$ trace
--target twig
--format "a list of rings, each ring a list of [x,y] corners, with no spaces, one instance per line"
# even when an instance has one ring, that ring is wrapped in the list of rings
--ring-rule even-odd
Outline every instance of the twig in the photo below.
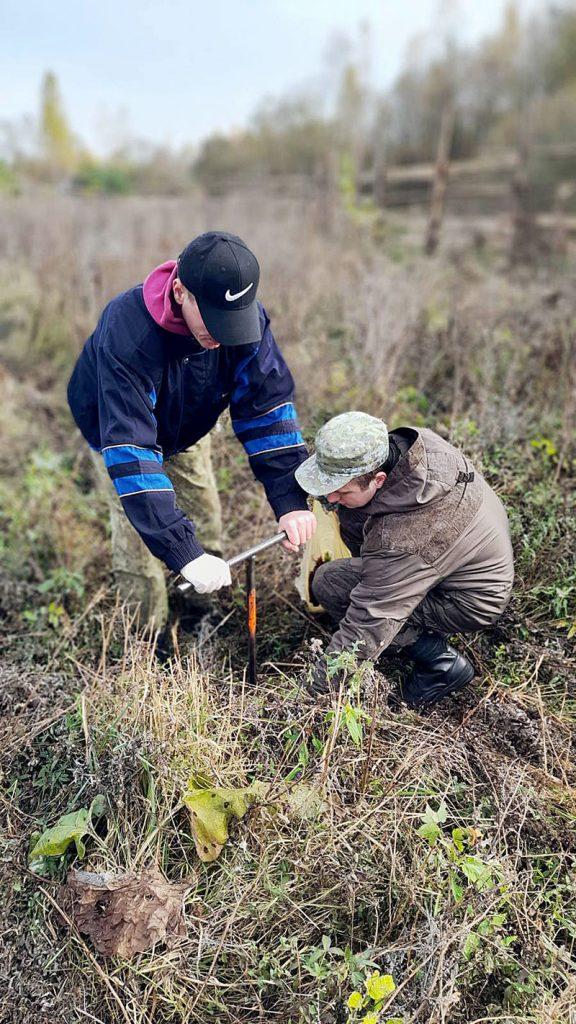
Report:
[[[343,682],[341,682],[338,693],[337,704],[332,725],[332,729],[329,741],[322,755],[322,768],[321,779],[322,785],[325,785],[327,777],[330,759],[335,746],[340,726],[341,713],[343,702]]]
[[[195,646],[199,648],[216,634],[235,613],[237,609],[233,608],[208,634],[199,640]]]
[[[93,596],[80,616],[76,619],[74,619],[68,629],[64,631],[64,634],[52,654],[45,671],[51,671],[62,649],[74,636],[77,632],[80,625],[90,613],[93,609],[106,595],[108,587],[102,586]]]
[[[282,594],[278,591],[272,588],[270,588],[273,595],[281,600],[309,624],[313,624],[317,628],[327,637],[331,638],[332,634],[322,626],[314,619],[305,613],[290,601]]]
[[[378,678],[376,677],[375,681],[373,705],[372,706],[370,730],[368,738],[367,750],[360,787],[360,794],[364,795],[366,787],[370,765],[373,741],[376,724],[376,713],[378,693]]]
[[[242,904],[252,893],[256,888],[264,871],[264,865],[261,865],[257,873],[253,883],[238,901],[232,913],[228,919],[225,928],[218,946],[215,952],[207,975],[189,1010],[191,1011],[195,1008],[205,989],[209,981],[213,980],[211,976],[221,952],[227,936],[239,913]]]

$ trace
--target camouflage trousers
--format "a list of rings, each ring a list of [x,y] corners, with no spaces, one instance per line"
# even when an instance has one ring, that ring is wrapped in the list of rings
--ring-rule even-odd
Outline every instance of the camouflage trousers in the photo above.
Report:
[[[139,610],[140,626],[149,625],[156,629],[162,629],[168,620],[168,598],[166,584],[166,570],[162,562],[153,556],[129,521],[107,472],[101,454],[90,450],[99,488],[106,494],[110,516],[112,555],[112,566],[116,587],[122,600],[134,611]],[[211,461],[211,443],[209,434],[191,448],[175,455],[163,463],[174,487],[177,505],[195,524],[199,540],[206,551],[221,557],[222,553],[221,530],[221,508]],[[191,590],[187,592],[186,605],[205,611],[210,605],[210,598]]]
[[[445,637],[458,633],[472,632],[482,628],[485,624],[480,613],[475,617],[473,609],[458,602],[458,590],[448,591],[437,587],[430,590],[409,617],[392,641],[390,647],[398,649],[414,643],[424,631],[437,633]],[[314,574],[311,587],[314,598],[322,606],[336,623],[346,616],[352,590],[361,581],[362,559],[351,557],[331,561],[320,565]]]

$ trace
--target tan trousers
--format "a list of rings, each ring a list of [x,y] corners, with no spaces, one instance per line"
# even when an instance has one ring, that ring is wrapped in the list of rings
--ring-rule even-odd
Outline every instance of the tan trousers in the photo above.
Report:
[[[149,625],[156,629],[163,629],[168,617],[168,601],[164,565],[147,548],[125,514],[121,502],[110,479],[101,454],[91,451],[99,487],[106,493],[110,515],[112,554],[112,565],[116,586],[121,598],[134,612],[139,605],[140,625]],[[174,487],[178,507],[195,523],[198,539],[207,552],[222,556],[221,529],[221,507],[211,460],[211,442],[208,434],[191,448],[168,459],[163,465]],[[209,603],[206,598],[190,590],[187,604],[197,604],[200,609]]]

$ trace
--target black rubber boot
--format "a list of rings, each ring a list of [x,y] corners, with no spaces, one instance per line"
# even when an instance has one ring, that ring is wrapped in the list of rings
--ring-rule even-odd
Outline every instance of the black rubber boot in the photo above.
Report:
[[[415,643],[404,648],[403,652],[413,659],[414,666],[401,687],[402,698],[406,703],[415,708],[430,705],[449,695],[457,692],[471,682],[475,674],[474,667],[468,659],[450,646],[441,635],[433,633],[424,633]]]

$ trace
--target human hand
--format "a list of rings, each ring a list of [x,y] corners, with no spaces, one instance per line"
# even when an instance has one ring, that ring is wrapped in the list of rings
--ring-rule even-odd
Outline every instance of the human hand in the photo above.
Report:
[[[231,574],[227,562],[220,558],[203,552],[203,554],[186,564],[180,571],[181,575],[191,584],[198,593],[210,593],[223,587],[231,585]]]
[[[280,532],[285,531],[288,539],[284,541],[282,545],[285,550],[297,552],[300,544],[304,544],[312,537],[316,530],[317,522],[315,515],[308,510],[295,510],[282,515],[278,522]]]
[[[343,670],[329,670],[326,658],[324,654],[319,654],[307,667],[304,671],[302,678],[302,684],[311,696],[318,698],[328,694],[333,695],[337,693],[343,681],[345,674]]]

